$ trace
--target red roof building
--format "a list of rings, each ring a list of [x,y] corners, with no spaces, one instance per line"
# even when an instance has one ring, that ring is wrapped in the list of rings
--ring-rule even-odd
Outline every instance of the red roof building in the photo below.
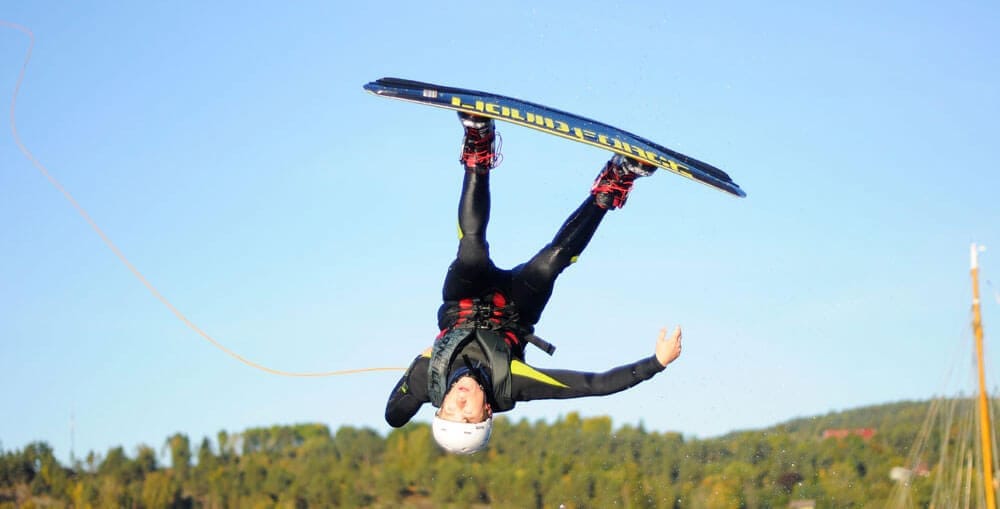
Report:
[[[876,433],[876,429],[872,428],[859,428],[855,429],[827,429],[823,431],[822,438],[826,439],[831,438],[843,439],[849,436],[858,436],[865,440],[870,440]]]

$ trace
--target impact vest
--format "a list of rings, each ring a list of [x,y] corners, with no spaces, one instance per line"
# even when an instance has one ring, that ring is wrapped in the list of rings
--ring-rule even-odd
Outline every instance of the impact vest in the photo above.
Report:
[[[500,293],[493,291],[480,298],[462,299],[455,307],[449,306],[443,311],[453,319],[453,324],[434,344],[428,370],[428,393],[432,404],[439,408],[449,388],[450,368],[460,359],[470,368],[485,371],[485,376],[480,376],[479,380],[487,394],[487,399],[495,412],[511,410],[515,404],[512,396],[510,367],[512,359],[516,357],[523,360],[523,340],[532,343],[550,355],[554,352],[555,347],[534,334],[532,329],[519,325],[516,306]],[[474,341],[479,348],[466,350]],[[478,368],[472,365],[473,361],[479,364]],[[483,355],[476,355],[480,349]]]
[[[499,331],[487,328],[461,327],[450,330],[435,342],[429,364],[428,393],[432,404],[436,407],[440,407],[448,388],[448,377],[450,367],[470,344],[477,343],[485,356],[484,362],[489,370],[487,380],[479,380],[484,383],[489,383],[487,398],[494,411],[501,412],[514,408],[515,403],[512,396],[510,367],[511,363],[511,350]]]

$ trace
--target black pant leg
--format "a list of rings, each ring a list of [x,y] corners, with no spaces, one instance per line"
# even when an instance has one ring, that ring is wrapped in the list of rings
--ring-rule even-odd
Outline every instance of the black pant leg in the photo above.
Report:
[[[443,287],[443,300],[449,301],[478,296],[489,289],[498,270],[491,259],[486,234],[490,211],[489,174],[479,174],[467,171],[464,178],[458,212],[459,232],[460,238],[457,256],[448,268]]]
[[[575,210],[558,231],[553,240],[526,263],[512,269],[512,297],[518,308],[521,323],[526,326],[532,326],[538,322],[544,308],[552,294],[556,278],[566,268],[581,254],[594,235],[607,210],[597,206],[591,195]]]

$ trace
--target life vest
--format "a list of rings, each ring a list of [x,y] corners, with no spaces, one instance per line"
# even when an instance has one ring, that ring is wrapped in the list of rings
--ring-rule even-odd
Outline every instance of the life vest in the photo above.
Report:
[[[512,396],[510,367],[512,358],[510,348],[498,330],[493,329],[470,327],[458,327],[450,330],[435,342],[428,370],[428,393],[432,404],[436,407],[440,407],[449,388],[449,371],[451,366],[466,349],[470,345],[475,342],[483,352],[485,359],[476,359],[481,364],[470,368],[483,370],[484,375],[478,377],[481,384],[486,384],[487,398],[494,411],[501,412],[514,408],[515,403]]]
[[[524,341],[532,343],[550,355],[554,352],[555,347],[534,334],[532,328],[519,325],[517,307],[500,292],[492,291],[479,298],[467,298],[445,308],[444,313],[451,318],[451,327],[442,331],[434,345],[428,371],[428,393],[432,404],[439,408],[450,386],[450,370],[460,355],[471,371],[478,373],[477,378],[487,394],[487,399],[495,412],[511,410],[515,404],[512,394],[510,366],[513,359],[524,360]],[[481,350],[484,354],[467,356],[466,348],[474,342],[480,347],[469,352]]]

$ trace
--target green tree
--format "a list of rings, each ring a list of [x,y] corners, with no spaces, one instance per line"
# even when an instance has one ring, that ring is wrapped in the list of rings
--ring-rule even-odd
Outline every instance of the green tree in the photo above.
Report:
[[[170,449],[171,466],[174,476],[179,482],[183,483],[189,478],[191,467],[191,459],[192,455],[190,442],[187,436],[181,433],[176,433],[168,438],[165,445]]]
[[[158,467],[155,450],[147,445],[141,445],[137,447],[137,452],[135,461],[134,461],[137,472],[143,477],[148,474],[157,471]]]
[[[23,460],[15,463],[24,469],[23,473],[30,475],[30,480],[27,481],[31,488],[31,493],[36,496],[44,495],[49,496],[63,496],[69,488],[68,479],[66,472],[55,458],[52,448],[45,442],[33,442],[26,447],[23,452]]]
[[[175,507],[180,503],[181,495],[179,487],[173,480],[168,473],[161,471],[157,471],[147,475],[142,485],[141,496],[142,505],[149,508]]]

